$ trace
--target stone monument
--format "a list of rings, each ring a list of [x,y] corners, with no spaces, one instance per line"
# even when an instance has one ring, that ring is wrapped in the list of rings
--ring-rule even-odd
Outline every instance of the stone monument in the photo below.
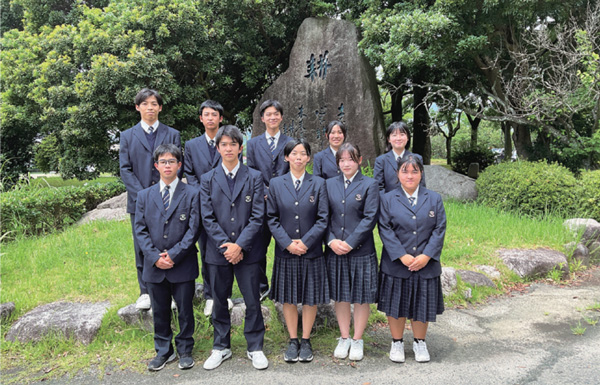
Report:
[[[363,165],[367,164],[368,159],[373,166],[375,157],[385,150],[385,130],[380,97],[374,70],[358,49],[359,34],[357,28],[351,23],[346,21],[322,18],[308,18],[303,22],[298,31],[296,40],[290,55],[289,67],[266,91],[254,110],[252,137],[265,133],[265,127],[260,118],[260,106],[265,100],[272,99],[278,100],[284,108],[283,120],[280,128],[283,133],[294,138],[304,138],[310,142],[313,154],[329,146],[325,132],[328,123],[333,120],[343,121],[348,130],[347,140],[359,146],[363,155]]]

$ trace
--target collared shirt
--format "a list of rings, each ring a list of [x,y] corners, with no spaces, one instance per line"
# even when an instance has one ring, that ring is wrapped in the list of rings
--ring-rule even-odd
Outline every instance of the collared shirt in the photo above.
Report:
[[[140,122],[143,129],[146,133],[146,134],[150,134],[149,129],[150,125],[148,125],[145,121],[141,120],[141,122]],[[158,119],[152,126],[153,128],[153,132],[154,132],[158,129],[159,123]]]
[[[225,173],[225,175],[229,177],[229,173],[232,173],[234,178],[235,178],[240,167],[240,162],[238,161],[236,165],[231,171],[227,168],[223,162],[221,162],[222,167]]]
[[[216,134],[214,139],[213,137],[212,139],[205,133],[204,135],[208,145],[210,146],[211,144],[211,140],[215,141],[214,142],[215,147],[216,145]]]
[[[358,173],[358,169],[351,178],[347,178],[344,174],[344,182],[346,186],[347,184],[346,182],[349,180],[351,184]]]
[[[279,131],[272,137],[275,139],[274,142],[275,147],[277,147],[278,141],[280,137],[281,133],[281,131]],[[267,140],[267,143],[270,147],[271,143],[271,136],[266,130],[265,132],[265,136]]]
[[[337,151],[335,150],[330,146],[330,149],[332,152],[335,160],[336,156]]]
[[[414,202],[414,206],[418,205],[417,204],[419,188],[419,185],[417,185],[417,187],[413,193],[412,195],[407,193],[404,189],[403,187],[402,190],[407,198],[413,197],[415,198]]]
[[[395,157],[396,161],[398,161],[398,159],[403,157],[405,153],[405,150],[403,150],[403,151],[401,154],[397,154],[395,150],[392,149],[393,152]]]
[[[171,202],[172,201],[173,195],[179,181],[179,177],[176,177],[174,181],[169,185],[169,206]],[[160,187],[160,190],[161,198],[163,194],[166,187],[167,186],[165,182],[161,179],[159,183]]]
[[[290,171],[290,173],[293,183],[294,189],[296,186],[296,181],[299,180],[300,182],[300,184],[298,188],[301,188],[302,184],[306,174],[306,172],[304,172],[300,178],[296,178]]]

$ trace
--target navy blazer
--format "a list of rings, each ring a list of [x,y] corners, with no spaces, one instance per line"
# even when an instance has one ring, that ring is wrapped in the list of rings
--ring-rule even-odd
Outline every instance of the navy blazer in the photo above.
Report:
[[[446,226],[446,216],[441,196],[436,192],[420,187],[416,207],[411,206],[402,188],[386,193],[380,203],[379,234],[383,243],[383,250],[381,258],[381,270],[388,275],[403,278],[409,278],[413,273],[425,278],[433,278],[441,275],[440,257],[444,241]],[[424,254],[432,258],[425,267],[416,272],[412,272],[398,259],[408,253],[415,257]]]
[[[375,179],[378,181],[381,195],[390,191],[400,188],[400,184],[398,178],[398,170],[396,156],[392,149],[386,153],[377,157],[375,162],[373,174]],[[403,157],[410,155],[412,155],[419,159],[423,162],[422,158],[419,154],[415,154],[407,150],[406,149]],[[425,179],[425,175],[423,172],[420,184],[421,187],[426,187]]]
[[[350,185],[346,189],[343,175],[326,181],[330,214],[330,218],[326,243],[336,239],[344,241],[353,248],[347,256],[355,256],[369,255],[376,253],[373,235],[373,230],[377,222],[379,209],[380,198],[378,184],[374,179],[364,176],[359,171]]]
[[[273,157],[267,140],[264,133],[248,141],[246,150],[247,166],[260,171],[263,177],[264,185],[264,195],[267,195],[267,191],[269,187],[271,179],[281,176],[289,172],[289,164],[285,160],[283,149],[287,143],[293,139],[281,133]]]
[[[138,193],[136,208],[134,228],[136,237],[144,256],[143,280],[147,282],[160,283],[166,278],[170,283],[184,282],[194,280],[199,276],[196,242],[198,238],[200,221],[200,212],[199,191],[195,188],[179,181],[171,199],[170,207],[165,211],[163,203],[159,183]],[[174,263],[174,267],[170,269],[160,269],[155,266],[156,261],[160,258],[159,254],[166,250]]]
[[[240,264],[255,263],[267,257],[256,245],[262,241],[259,235],[263,228],[265,206],[262,176],[259,172],[241,164],[236,176],[233,193],[231,193],[224,170],[220,166],[201,176],[201,205],[204,229],[207,233],[206,262],[217,265],[228,265],[229,263],[223,255],[226,249],[220,247],[223,243],[231,242],[235,243],[243,249],[243,258]]]
[[[328,146],[327,148],[321,151],[314,155],[313,166],[313,175],[321,177],[325,179],[333,178],[342,174],[336,162],[336,159],[332,152],[331,148]]]
[[[154,165],[153,153],[155,148],[162,144],[171,143],[176,145],[181,148],[180,132],[159,122],[155,141],[154,148],[150,148],[146,135],[140,123],[131,128],[124,131],[120,134],[120,147],[119,152],[120,174],[128,194],[127,209],[127,213],[135,213],[136,205],[136,200],[138,192],[159,182],[160,176]],[[178,173],[181,177],[182,170]]]
[[[211,159],[209,147],[206,138],[206,133],[200,136],[185,142],[184,151],[185,155],[184,156],[184,172],[186,175],[187,183],[191,185],[200,186],[200,179],[202,175],[210,171],[220,164],[221,160],[221,156],[215,148],[215,155],[213,159]]]
[[[279,257],[294,257],[286,248],[291,244],[293,239],[301,239],[309,250],[301,256],[308,258],[314,258],[323,255],[323,242],[328,222],[328,201],[325,180],[319,177],[306,173],[299,192],[296,194],[291,175],[288,173],[272,180],[268,191],[267,208],[268,226],[276,242],[275,255]]]

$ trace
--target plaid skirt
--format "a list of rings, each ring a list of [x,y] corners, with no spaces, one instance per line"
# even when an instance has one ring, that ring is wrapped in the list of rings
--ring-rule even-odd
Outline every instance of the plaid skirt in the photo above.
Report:
[[[377,302],[378,278],[378,265],[377,258],[375,253],[362,256],[354,256],[350,257],[346,255],[338,256],[330,250],[327,259],[328,273],[331,299],[338,302],[346,302],[362,304],[368,303],[368,304]]]
[[[405,318],[423,322],[435,322],[437,314],[442,314],[444,310],[444,305],[441,281],[440,277],[425,279],[416,274],[411,275],[408,279],[400,278],[388,275],[382,272],[380,276],[378,310],[383,312],[388,316],[395,318]]]
[[[275,256],[272,278],[270,298],[279,303],[311,305],[326,304],[330,302],[328,279],[327,277],[325,257],[321,256],[311,259],[300,256],[284,257],[286,258]]]

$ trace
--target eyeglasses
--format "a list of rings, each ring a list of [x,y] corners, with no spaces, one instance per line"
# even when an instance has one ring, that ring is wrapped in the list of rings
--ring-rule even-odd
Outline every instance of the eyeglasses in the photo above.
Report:
[[[174,165],[178,163],[177,159],[161,159],[157,161],[158,164],[163,166],[168,164],[169,165]]]

